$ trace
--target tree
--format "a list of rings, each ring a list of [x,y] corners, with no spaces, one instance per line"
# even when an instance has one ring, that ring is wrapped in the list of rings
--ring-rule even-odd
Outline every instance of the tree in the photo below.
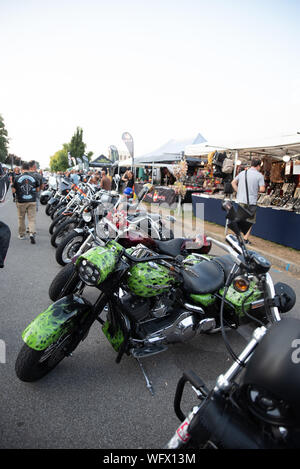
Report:
[[[82,157],[85,153],[86,145],[83,141],[82,136],[83,136],[83,132],[82,128],[78,127],[77,127],[76,131],[73,136],[68,146],[71,157],[75,158],[77,163],[77,158],[82,158]]]
[[[2,162],[4,163],[8,155],[8,144],[9,142],[7,130],[5,128],[4,121],[2,116],[0,113],[0,162]]]
[[[21,166],[23,162],[21,158],[14,154],[9,153],[5,161],[6,164],[11,165]]]
[[[68,158],[68,151],[69,145],[67,144],[63,144],[63,148],[62,149],[57,151],[54,155],[50,157],[50,168],[52,172],[56,172],[60,171],[64,172],[69,167]]]

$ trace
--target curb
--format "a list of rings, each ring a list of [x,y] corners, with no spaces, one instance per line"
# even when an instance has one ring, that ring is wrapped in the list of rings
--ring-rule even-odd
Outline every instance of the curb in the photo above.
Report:
[[[265,252],[265,251],[255,248],[255,251],[262,253],[271,263],[273,267],[277,267],[282,269],[286,272],[294,273],[299,275],[300,273],[300,265],[289,262],[283,259]],[[214,238],[219,241],[224,242],[224,236],[222,236],[213,232],[207,231],[205,229],[205,234],[210,237]]]

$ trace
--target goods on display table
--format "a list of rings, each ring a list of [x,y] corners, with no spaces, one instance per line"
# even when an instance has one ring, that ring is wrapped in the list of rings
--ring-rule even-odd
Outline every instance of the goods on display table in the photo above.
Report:
[[[256,222],[253,227],[252,234],[261,238],[300,250],[300,161],[290,161],[286,163],[269,157],[263,157],[261,171],[264,176],[265,182],[265,192],[258,195],[257,206],[258,204]],[[194,216],[198,215],[197,208],[197,204],[204,203],[204,217],[205,221],[216,223],[225,226],[226,221],[224,212],[221,207],[222,200],[226,194],[228,198],[228,191],[224,191],[214,195],[209,196],[204,194],[192,193],[193,210]],[[236,175],[251,164],[249,160],[236,168]],[[223,180],[223,188],[227,182]],[[218,173],[218,169],[213,174]]]

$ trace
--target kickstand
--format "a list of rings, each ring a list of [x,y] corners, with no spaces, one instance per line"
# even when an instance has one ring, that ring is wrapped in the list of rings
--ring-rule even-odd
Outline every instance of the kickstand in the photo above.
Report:
[[[153,397],[155,393],[154,392],[151,381],[149,379],[142,364],[138,358],[136,358],[137,361],[141,369],[143,374],[146,381],[146,385],[150,392]]]

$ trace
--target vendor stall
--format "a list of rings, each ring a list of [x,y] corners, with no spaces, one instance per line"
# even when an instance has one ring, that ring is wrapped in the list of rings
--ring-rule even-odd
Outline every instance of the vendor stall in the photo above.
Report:
[[[262,146],[254,145],[240,145],[214,148],[214,152],[219,154],[225,150],[226,157],[232,160],[233,165],[232,178],[240,171],[250,166],[251,158],[258,157],[262,160],[262,172],[265,179],[265,193],[260,194],[258,198],[257,220],[252,230],[253,235],[296,249],[300,249],[300,134],[273,141],[260,142]],[[205,220],[225,226],[225,214],[221,208],[222,199],[226,196],[235,199],[226,188],[226,184],[223,184],[223,190],[216,195],[211,194],[210,197],[200,197],[194,192],[192,198],[194,215],[198,216],[196,208],[198,203],[204,203],[204,214]],[[198,153],[202,155],[213,148],[210,144],[201,144],[203,145],[186,148],[186,154]],[[216,156],[214,155],[211,166],[216,169]],[[218,169],[222,172],[222,166]]]

